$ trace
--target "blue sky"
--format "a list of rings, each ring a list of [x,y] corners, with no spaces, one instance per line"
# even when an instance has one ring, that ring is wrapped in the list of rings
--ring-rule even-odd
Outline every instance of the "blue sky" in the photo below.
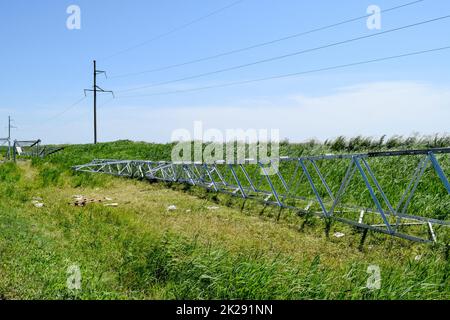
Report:
[[[92,141],[92,98],[88,99],[61,115],[71,104],[83,97],[83,90],[92,84],[92,60],[97,59],[99,69],[107,70],[109,78],[99,78],[99,86],[117,92],[117,99],[111,101],[108,95],[99,97],[99,137],[101,141],[128,139],[163,142],[170,140],[172,131],[181,128],[192,129],[194,120],[203,121],[205,128],[231,129],[236,128],[279,128],[281,136],[297,142],[310,138],[327,139],[343,134],[349,136],[359,134],[375,136],[419,133],[424,134],[447,133],[450,114],[450,50],[436,53],[292,78],[186,93],[124,99],[125,95],[147,94],[221,84],[348,63],[450,45],[450,19],[256,66],[125,94],[120,91],[242,64],[378,32],[367,28],[365,19],[331,29],[205,62],[132,77],[118,78],[114,76],[180,63],[271,40],[366,14],[368,5],[378,5],[382,10],[412,1],[354,0],[349,1],[247,0],[217,14],[169,35],[127,51],[122,51],[230,4],[234,0],[177,0],[157,1],[51,0],[33,1],[0,2],[1,75],[0,136],[6,136],[7,115],[12,115],[18,128],[13,131],[13,138],[23,139],[40,138],[47,143],[79,143]],[[446,0],[428,0],[382,15],[382,31],[450,14],[450,2]],[[81,30],[66,29],[67,7],[73,3],[81,8]]]

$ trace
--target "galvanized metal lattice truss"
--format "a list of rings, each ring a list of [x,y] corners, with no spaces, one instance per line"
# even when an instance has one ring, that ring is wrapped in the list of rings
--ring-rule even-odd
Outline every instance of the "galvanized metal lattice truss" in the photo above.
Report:
[[[366,230],[371,230],[419,242],[436,242],[439,231],[448,232],[450,204],[450,184],[445,171],[450,169],[450,148],[400,151],[357,154],[309,156],[295,158],[283,158],[257,162],[251,159],[235,164],[218,161],[211,163],[182,163],[127,160],[95,160],[88,164],[77,166],[73,169],[82,172],[101,173],[132,178],[137,178],[174,183],[182,183],[205,188],[212,191],[228,194],[246,199],[254,199],[269,205],[292,209],[301,213],[311,212],[326,218],[337,220]],[[427,185],[419,183],[425,179],[432,181]]]
[[[35,140],[21,141],[15,140],[13,146],[13,156],[15,161],[17,156],[36,157],[45,158],[45,157],[60,151],[64,149],[63,147],[55,147],[41,146],[41,142],[40,138],[39,140]]]

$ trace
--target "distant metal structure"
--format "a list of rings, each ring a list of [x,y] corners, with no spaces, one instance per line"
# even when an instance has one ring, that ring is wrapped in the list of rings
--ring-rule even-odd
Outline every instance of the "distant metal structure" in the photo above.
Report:
[[[2,147],[9,142],[9,139],[7,138],[0,138],[0,146],[2,146]],[[8,152],[7,150],[5,158],[8,159],[9,157],[9,152],[10,148],[8,146]]]
[[[306,156],[298,158],[283,158],[257,162],[250,159],[238,164],[231,164],[221,161],[210,163],[182,163],[127,160],[95,160],[88,164],[77,166],[73,169],[80,172],[101,173],[131,178],[139,178],[174,183],[183,183],[247,199],[252,199],[271,205],[295,210],[304,213],[311,212],[327,219],[331,219],[364,229],[364,239],[368,229],[417,242],[437,242],[436,230],[450,226],[450,221],[436,218],[429,214],[418,215],[407,213],[413,198],[425,173],[434,172],[437,184],[431,192],[435,192],[439,186],[443,197],[447,198],[450,205],[450,183],[440,162],[449,160],[450,148],[437,149],[378,152],[358,154]],[[382,187],[377,176],[369,163],[371,159],[392,158],[398,163],[405,157],[414,157],[418,163],[411,176],[405,178],[405,188],[390,199]],[[362,199],[342,200],[348,195],[350,187],[355,181],[359,175],[359,189]],[[342,174],[337,181],[333,181],[324,173],[331,165]],[[272,168],[279,168],[271,174]]]
[[[11,158],[11,129],[14,129],[18,127],[13,126],[12,123],[14,121],[9,115],[8,117],[8,137],[6,138],[0,138],[0,146],[2,146],[6,144],[7,142],[8,146],[8,150],[6,154],[6,159],[10,160]]]
[[[12,120],[13,121],[9,115],[8,117],[8,149],[7,157],[10,161],[11,157],[11,129],[16,128],[16,127],[11,125]]]
[[[14,141],[13,150],[13,160],[16,162],[17,156],[32,157],[38,157],[42,158],[60,151],[64,149],[63,147],[54,147],[42,146],[41,143],[42,141],[40,139],[36,140],[20,141],[16,140]]]
[[[39,153],[40,146],[41,140],[37,140],[21,141],[15,140],[13,146],[13,160],[16,161],[17,156],[28,156],[33,157],[38,155]]]

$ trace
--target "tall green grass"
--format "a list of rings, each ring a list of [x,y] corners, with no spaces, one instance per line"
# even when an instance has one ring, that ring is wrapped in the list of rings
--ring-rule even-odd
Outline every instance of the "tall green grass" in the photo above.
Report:
[[[59,183],[61,176],[71,176],[69,180],[72,186],[78,187],[89,186],[104,186],[105,180],[100,175],[76,173],[71,170],[72,166],[89,162],[95,158],[130,159],[142,159],[156,161],[164,160],[169,161],[174,144],[152,144],[142,142],[119,141],[111,143],[104,143],[96,145],[76,145],[66,146],[65,150],[44,160],[38,159],[33,159],[33,164],[41,169],[42,181],[43,185]],[[313,140],[297,144],[286,141],[281,142],[280,149],[280,155],[294,157],[331,153],[344,153],[407,149],[436,148],[450,146],[450,136],[433,136],[427,137],[413,136],[404,138],[399,136],[389,138],[383,137],[376,139],[359,136],[354,138],[348,139],[341,137],[321,143]],[[399,202],[422,156],[372,158],[368,161],[385,193],[394,207]],[[430,165],[422,179],[408,208],[408,213],[437,219],[446,220],[450,214],[449,194]],[[374,208],[374,204],[362,178],[356,174],[342,200],[346,204],[369,208]],[[317,163],[332,190],[336,194],[339,189],[348,165],[344,159],[334,161],[318,161]],[[303,183],[297,186],[291,195],[304,196],[314,200],[315,196],[307,181],[303,178]],[[288,182],[294,172],[296,163],[291,164],[282,168],[282,174]],[[437,156],[445,172],[450,173],[450,160],[448,156]],[[313,176],[317,183],[318,191],[323,198],[327,199],[327,191],[319,181],[317,176]],[[274,177],[272,182],[279,191],[283,189],[282,182]],[[257,166],[248,166],[247,170],[251,173],[258,170]],[[247,181],[241,171],[236,172],[243,182]],[[288,203],[294,206],[300,205],[305,207],[309,201],[300,204]],[[314,210],[319,209],[318,204],[314,204],[310,209]],[[270,191],[269,185],[265,185],[266,189]],[[446,233],[444,241],[448,241]],[[184,189],[191,189],[185,185]],[[315,172],[311,166],[310,171]],[[380,199],[377,189],[375,191]]]
[[[33,159],[31,168],[20,164],[1,164],[0,170],[0,297],[7,299],[281,299],[448,299],[450,295],[448,247],[430,247],[408,243],[382,236],[374,237],[360,254],[354,253],[359,237],[357,233],[345,228],[347,245],[338,246],[333,239],[304,243],[298,240],[298,250],[306,254],[294,258],[284,252],[273,254],[252,245],[242,246],[238,251],[221,244],[214,239],[206,242],[198,236],[189,237],[170,230],[172,216],[165,217],[166,229],[146,224],[139,219],[140,214],[153,215],[140,206],[109,208],[94,204],[84,210],[70,206],[64,201],[52,203],[41,209],[34,208],[30,203],[34,196],[43,196],[50,202],[53,194],[66,189],[81,193],[87,190],[103,192],[119,181],[109,176],[76,173],[71,170],[71,166],[88,162],[95,158],[170,160],[171,146],[120,141],[96,145],[68,145],[65,150],[46,159]],[[296,144],[282,143],[282,155],[296,156],[329,152],[342,152],[385,149],[392,145],[396,148],[437,146],[446,142],[430,140],[373,141],[361,138],[349,141],[341,138],[332,142]],[[277,219],[277,209],[255,206],[227,196],[214,194],[195,188],[189,191],[201,198],[242,209],[242,218],[239,223],[254,223],[253,217]],[[319,235],[323,228],[323,223],[307,218],[285,221],[301,234],[313,233]],[[82,272],[82,290],[78,292],[67,290],[67,266],[78,263]],[[382,278],[381,290],[367,290],[367,267],[373,264],[380,266]],[[429,211],[446,218],[449,210],[446,204],[436,197]],[[384,178],[388,182],[393,173],[398,174],[409,167],[402,163],[397,167],[391,165]],[[430,183],[423,186],[423,193],[434,190],[432,178]],[[340,261],[339,254],[352,251],[347,261]],[[332,168],[330,178],[337,177],[340,169]],[[181,193],[176,195],[188,202],[193,200]],[[358,200],[360,196],[356,190],[351,196]],[[173,186],[177,191],[186,186]],[[323,250],[331,246],[335,251]]]

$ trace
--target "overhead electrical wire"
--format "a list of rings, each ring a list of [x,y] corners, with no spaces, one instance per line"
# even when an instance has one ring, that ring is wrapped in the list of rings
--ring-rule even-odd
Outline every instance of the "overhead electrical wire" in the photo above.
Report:
[[[164,37],[186,28],[194,24],[204,20],[210,17],[218,14],[245,1],[246,0],[238,0],[228,5],[215,10],[203,16],[197,18],[163,33],[160,34],[150,39],[143,42],[119,51],[115,53],[100,59],[104,61],[112,58],[135,49],[146,45],[152,42],[160,39]]]
[[[114,98],[111,98],[106,101],[98,106],[97,109],[99,109],[103,108],[103,107],[111,102],[116,99],[116,97],[112,97]]]
[[[45,125],[46,123],[56,119],[71,110],[85,100],[86,98],[84,95],[83,97],[77,100],[62,111],[52,116],[41,121],[38,122],[40,123],[29,123],[21,124],[21,126],[26,127],[32,128],[33,127]]]
[[[210,17],[218,14],[241,3],[246,0],[238,0],[230,4],[215,10],[205,15],[188,22],[156,36],[148,40],[141,43],[117,52],[101,59],[102,60],[107,60],[121,54],[125,53],[134,49],[145,45],[159,39],[174,33],[181,30]],[[78,100],[62,111],[47,119],[42,122],[43,123],[53,120],[63,115],[72,109],[86,99],[85,96]],[[100,107],[110,102],[108,101],[100,106]]]
[[[67,108],[60,112],[49,118],[40,123],[44,123],[55,119],[63,115],[69,111],[71,110],[82,102],[88,97],[85,96],[80,99],[76,101],[67,107]]]
[[[373,15],[371,14],[365,14],[367,15],[360,16],[339,22],[298,33],[286,36],[272,40],[237,49],[232,50],[217,54],[180,63],[165,66],[147,70],[142,71],[123,74],[109,77],[112,79],[117,78],[122,78],[136,76],[144,74],[167,70],[179,67],[197,63],[206,61],[254,49],[266,46],[291,39],[300,37],[321,31],[329,29],[346,24],[360,20],[365,19]],[[427,0],[417,0],[383,10],[381,10],[381,13],[386,13],[417,4]]]
[[[129,92],[197,78],[224,72],[243,68],[259,64],[282,59],[356,41],[381,35],[437,21],[450,18],[449,15],[433,19],[388,30],[373,34],[350,39],[321,46],[253,62],[200,74],[129,89],[123,90],[117,92]],[[450,47],[439,48],[376,59],[341,65],[275,76],[250,80],[240,81],[210,86],[207,86],[184,90],[178,90],[149,94],[126,96],[122,96],[118,98],[126,98],[152,96],[196,91],[237,85],[270,80],[273,79],[289,77],[318,72],[349,67],[410,56],[449,49]],[[373,14],[369,14],[357,17],[321,27],[246,47],[225,52],[210,56],[189,61],[183,63],[175,64],[149,70],[110,77],[111,78],[119,78],[166,70],[186,65],[209,60],[265,46],[298,37],[325,30],[369,17]],[[139,47],[180,30],[200,21],[217,14],[239,4],[245,0],[239,0],[205,15],[157,36],[140,44],[128,48],[111,55],[103,59],[104,60]],[[417,0],[380,11],[385,13],[423,2],[427,0]],[[46,120],[48,121],[54,119],[66,113],[82,102],[87,97],[83,97],[61,112]],[[109,100],[99,107],[109,103]]]
[[[397,55],[350,63],[315,69],[293,73],[284,74],[261,78],[256,79],[232,82],[226,83],[225,84],[206,86],[183,90],[178,90],[162,92],[150,94],[137,95],[123,96],[118,96],[119,99],[144,97],[185,93],[204,90],[210,89],[227,87],[247,84],[272,80],[292,77],[309,74],[333,70],[348,68],[350,67],[368,64],[385,61],[398,59],[407,57],[420,55],[429,53],[442,51],[450,49],[450,45],[445,47],[442,47],[419,51],[406,53]]]
[[[128,92],[140,90],[188,80],[190,80],[212,75],[244,68],[264,63],[270,62],[287,58],[324,49],[361,40],[371,38],[390,33],[426,24],[450,18],[450,14],[436,18],[392,29],[350,39],[303,50],[294,52],[287,54],[273,57],[248,63],[199,74],[166,81],[156,83],[148,85],[131,88],[117,91],[118,92]]]

